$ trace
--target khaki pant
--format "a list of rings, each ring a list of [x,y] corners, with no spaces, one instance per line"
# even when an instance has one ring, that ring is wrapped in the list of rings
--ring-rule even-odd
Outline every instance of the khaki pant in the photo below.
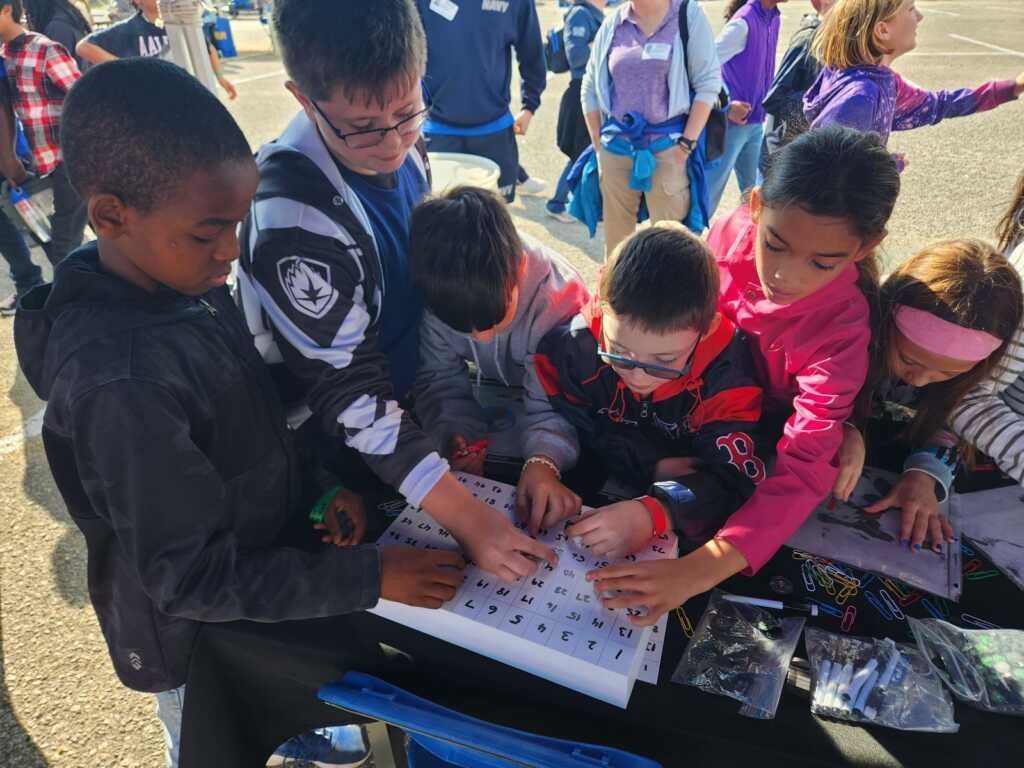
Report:
[[[632,168],[632,157],[611,154],[602,147],[599,152],[600,189],[602,194],[606,261],[616,246],[631,235],[635,229],[641,196],[645,195],[651,222],[670,220],[681,222],[689,212],[690,204],[689,180],[684,162],[680,160],[681,152],[673,148],[656,155],[656,168],[651,181],[651,191],[644,193],[631,189],[629,184]]]

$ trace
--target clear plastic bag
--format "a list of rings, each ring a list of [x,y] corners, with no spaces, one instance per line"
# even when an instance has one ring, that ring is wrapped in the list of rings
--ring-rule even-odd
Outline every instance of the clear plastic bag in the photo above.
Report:
[[[739,714],[756,719],[772,719],[775,715],[785,682],[789,665],[804,625],[804,619],[784,617],[768,609],[724,600],[720,591],[716,589],[672,678],[672,682],[695,686],[705,691],[735,699],[743,703]]]
[[[811,628],[804,635],[811,664],[813,680],[811,710],[814,714],[911,731],[954,733],[960,728],[954,719],[953,702],[929,663],[913,646],[898,645],[890,639],[859,638]]]
[[[1004,629],[978,630],[965,630],[944,621],[933,619],[921,620],[910,617],[909,622],[919,649],[937,674],[957,698],[980,709],[1011,715],[1024,716],[1024,631]]]

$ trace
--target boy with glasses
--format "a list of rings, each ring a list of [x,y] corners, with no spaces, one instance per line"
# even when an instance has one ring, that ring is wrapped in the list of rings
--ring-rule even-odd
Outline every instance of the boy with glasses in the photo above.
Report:
[[[274,7],[274,24],[289,80],[286,86],[303,108],[282,135],[257,153],[261,182],[244,226],[239,289],[241,303],[265,360],[285,362],[287,378],[311,413],[299,431],[342,478],[352,479],[364,462],[378,476],[452,532],[468,556],[488,572],[508,581],[534,573],[538,560],[555,560],[552,551],[519,531],[499,512],[472,497],[453,475],[431,440],[399,405],[411,390],[417,369],[422,302],[409,268],[408,239],[411,210],[429,191],[428,166],[418,131],[428,109],[420,84],[425,68],[426,41],[413,0],[279,0]]]
[[[598,295],[568,324],[554,329],[541,341],[533,361],[548,402],[534,402],[532,411],[552,407],[574,426],[582,442],[605,463],[605,470],[633,488],[650,486],[649,495],[603,507],[571,525],[566,534],[580,538],[597,555],[620,558],[641,549],[654,535],[673,529],[679,537],[681,550],[693,550],[679,561],[657,566],[647,582],[656,586],[647,607],[670,601],[679,564],[714,556],[713,535],[766,475],[756,438],[762,398],[745,338],[728,319],[716,312],[720,276],[713,256],[706,246],[677,222],[663,222],[635,234],[617,248],[601,276]],[[559,468],[547,455],[530,458],[519,487],[553,482]],[[531,528],[550,527],[560,520],[556,510],[549,508],[530,520]]]

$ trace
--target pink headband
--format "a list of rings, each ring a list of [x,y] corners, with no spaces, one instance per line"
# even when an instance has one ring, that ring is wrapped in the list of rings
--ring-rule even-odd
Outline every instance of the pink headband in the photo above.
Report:
[[[911,342],[935,354],[959,360],[978,362],[986,359],[1003,344],[1002,340],[986,332],[970,329],[944,320],[929,312],[901,304],[896,306],[894,321],[897,328]]]

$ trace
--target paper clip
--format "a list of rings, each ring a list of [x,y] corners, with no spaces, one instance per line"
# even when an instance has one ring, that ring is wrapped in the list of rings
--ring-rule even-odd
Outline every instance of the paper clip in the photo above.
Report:
[[[902,620],[905,619],[905,615],[901,610],[892,596],[884,589],[880,589],[879,592],[881,598],[895,618]]]
[[[899,598],[904,598],[910,593],[903,585],[889,578],[882,578],[881,583],[888,589],[890,593],[894,594]]]
[[[812,593],[816,591],[817,587],[816,583],[814,579],[813,570],[809,561],[805,561],[801,569],[801,571],[806,591]]]
[[[805,561],[813,558],[813,556],[806,552],[799,550],[794,549],[792,552],[792,559]]]
[[[851,586],[846,586],[835,596],[835,603],[840,606],[846,603],[849,598],[856,595],[859,591],[857,587],[850,585]]]
[[[875,574],[869,573],[864,573],[860,580],[860,588],[865,589],[876,580]]]
[[[966,578],[971,581],[982,580],[996,577],[1001,575],[1001,572],[997,570],[987,570],[983,571],[975,571],[968,574]]]
[[[825,571],[835,579],[849,586],[858,587],[861,585],[861,580],[847,573],[837,566],[836,564],[832,563],[827,566]]]
[[[963,568],[963,574],[971,574],[978,570],[983,564],[980,559],[975,558],[964,563]]]
[[[904,597],[897,600],[899,605],[904,608],[912,605],[922,599],[922,594],[917,591],[913,591]]]
[[[966,556],[971,557],[976,555],[976,551],[974,550],[963,541],[961,544],[961,550],[962,554]]]
[[[841,630],[844,632],[849,632],[852,628],[856,619],[857,611],[856,607],[851,605],[847,607],[842,617]]]
[[[964,623],[983,629],[1000,629],[999,626],[970,614],[965,613],[961,615],[961,619]]]
[[[820,612],[827,614],[836,618],[841,618],[843,614],[838,608],[828,603],[812,599],[808,600],[819,607]]]
[[[870,592],[865,592],[864,596],[868,603],[886,620],[892,620],[894,616],[883,601]]]
[[[684,634],[689,640],[694,636],[694,628],[689,616],[687,614],[682,606],[676,608],[675,613]]]
[[[921,601],[921,605],[925,608],[932,617],[936,619],[943,619],[944,617],[938,607],[928,598],[923,598]]]

